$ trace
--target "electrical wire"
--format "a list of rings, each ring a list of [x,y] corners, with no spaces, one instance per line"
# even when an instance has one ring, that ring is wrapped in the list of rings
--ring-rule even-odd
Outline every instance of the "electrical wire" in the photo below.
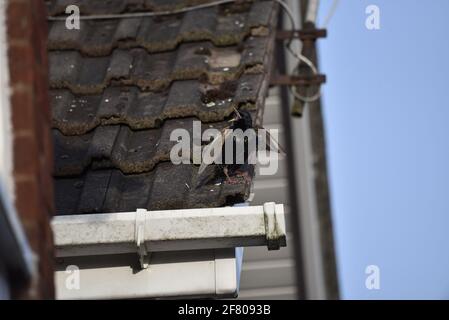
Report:
[[[309,59],[303,55],[299,52],[295,52],[291,47],[292,41],[293,43],[293,38],[290,38],[286,44],[286,48],[290,54],[300,62],[302,61],[304,63],[311,69],[314,75],[318,75],[318,71],[314,63]],[[319,86],[317,93],[310,96],[303,96],[297,92],[297,88],[293,86],[289,86],[289,91],[296,99],[301,101],[307,103],[313,102],[317,100],[321,97],[321,90]],[[290,21],[291,26],[292,30],[297,30],[295,21],[293,13],[286,3],[281,0],[273,0],[280,4]],[[299,71],[299,62],[293,71]]]
[[[148,17],[168,15],[183,13],[191,11],[196,10],[212,7],[224,4],[232,3],[238,0],[218,0],[211,2],[202,4],[173,10],[152,12],[137,12],[131,13],[109,14],[92,15],[82,16],[79,17],[80,20],[101,20],[112,19],[131,18]],[[54,17],[50,16],[46,18],[51,21],[62,21],[67,19],[67,17]]]
[[[317,100],[321,97],[321,87],[318,87],[318,91],[314,94],[308,97],[300,95],[295,88],[295,91],[291,86],[289,88],[290,93],[297,99],[306,103],[313,102]],[[318,73],[317,69],[313,62],[306,57],[300,54],[296,55],[296,53],[292,50],[291,50],[290,46],[287,46],[290,52],[299,60],[306,64],[312,71],[316,76]],[[335,13],[337,8],[339,4],[339,0],[333,0],[331,7],[327,15],[324,20],[323,29],[326,29]],[[293,16],[290,10],[286,10],[292,22],[293,29],[295,29]],[[316,17],[316,13],[317,7],[312,8]],[[294,71],[299,69],[299,65],[297,65]],[[317,6],[317,2],[315,5]],[[308,14],[309,16],[312,14]]]

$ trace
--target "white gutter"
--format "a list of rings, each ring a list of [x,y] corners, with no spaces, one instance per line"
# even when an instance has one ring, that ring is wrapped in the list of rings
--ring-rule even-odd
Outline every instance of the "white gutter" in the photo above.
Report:
[[[266,245],[269,250],[275,250],[286,245],[286,233],[283,204],[266,203],[262,206],[232,207],[158,211],[147,211],[143,209],[139,209],[135,212],[57,216],[53,218],[52,223],[56,253],[56,257],[69,257],[113,254],[139,252],[142,266],[146,265],[144,259],[148,252],[227,248]]]

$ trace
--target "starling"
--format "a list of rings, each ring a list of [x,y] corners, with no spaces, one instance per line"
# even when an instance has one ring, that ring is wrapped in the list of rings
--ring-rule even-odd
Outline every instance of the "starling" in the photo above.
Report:
[[[208,153],[214,148],[221,148],[221,152],[214,155],[214,162],[218,171],[218,176],[227,183],[233,184],[239,182],[233,177],[243,177],[246,181],[251,180],[254,174],[254,166],[256,158],[256,153],[258,146],[258,127],[253,126],[251,114],[245,110],[239,111],[235,109],[235,118],[230,120],[230,126],[222,130],[220,135],[215,138],[211,143],[206,146]],[[252,136],[256,139],[255,143],[250,143],[248,136],[244,136],[244,141],[237,141],[236,137],[231,135],[232,131],[239,129],[244,132],[248,129],[254,129],[256,133]],[[205,183],[210,179],[200,179],[208,164],[202,163],[198,171],[197,188]],[[233,139],[232,145],[233,151],[232,163],[226,162],[226,144],[229,143],[229,139]],[[273,139],[270,134],[266,131],[270,140],[273,142],[277,152],[284,153],[278,142]],[[237,148],[238,143],[244,143],[244,148]],[[237,159],[243,159],[243,163],[237,163]],[[250,150],[252,145],[256,147],[254,150]],[[238,152],[243,150],[243,157]],[[269,151],[269,140],[266,143]],[[221,156],[221,164],[217,161]],[[216,145],[221,143],[220,147]]]

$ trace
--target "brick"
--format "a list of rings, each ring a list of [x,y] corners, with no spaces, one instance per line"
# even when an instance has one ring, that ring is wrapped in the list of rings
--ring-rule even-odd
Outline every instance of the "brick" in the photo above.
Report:
[[[12,111],[13,126],[15,131],[35,131],[35,121],[34,123],[35,111],[33,107],[33,96],[31,90],[14,90],[11,97]]]
[[[7,9],[7,26],[8,38],[11,40],[25,40],[30,39],[33,31],[31,24],[32,20],[30,19],[31,13],[31,9],[30,4],[25,2],[9,1]]]
[[[35,219],[33,220],[25,218],[22,218],[22,226],[23,226],[27,236],[28,241],[31,247],[34,252],[40,252],[40,243],[43,235],[41,226],[41,222],[40,219]]]
[[[44,252],[48,254],[52,259],[51,258],[51,262],[53,262],[54,253],[53,240],[53,233],[50,224],[50,217],[48,217],[43,226],[45,238],[46,241],[41,242],[44,244]]]
[[[8,56],[12,93],[11,99],[12,107],[12,118],[14,141],[14,171],[16,198],[15,204],[28,239],[33,250],[38,257],[38,276],[34,277],[26,290],[17,289],[14,293],[15,298],[32,299],[54,299],[53,271],[53,243],[50,222],[50,218],[54,210],[53,205],[52,165],[53,161],[52,141],[50,137],[51,115],[49,106],[48,89],[47,28],[47,20],[46,7],[44,1],[27,0],[9,0],[7,11]]]
[[[34,80],[34,59],[33,61],[34,50],[32,46],[28,44],[10,44],[8,49],[8,53],[10,73],[10,80],[13,85],[19,83],[32,84]]]
[[[14,136],[14,175],[27,175],[31,176],[36,174],[39,170],[38,157],[37,142],[35,136],[28,134],[26,135]]]
[[[37,145],[39,152],[42,152],[44,147],[43,143],[43,139],[44,131],[47,127],[48,124],[43,120],[44,118],[37,105],[35,103],[32,107],[36,110],[35,123],[35,127],[34,134]],[[38,162],[39,158],[39,154],[36,159]]]
[[[48,89],[48,85],[47,70],[43,72],[40,67],[38,67],[35,74],[36,81],[34,81],[35,103],[35,107],[37,111],[42,115],[42,119],[49,127],[51,120],[51,114],[49,102]]]
[[[36,178],[27,178],[21,177],[20,179],[16,179],[16,207],[22,222],[33,221],[37,221],[42,215],[42,202],[40,198],[40,193],[38,181]]]

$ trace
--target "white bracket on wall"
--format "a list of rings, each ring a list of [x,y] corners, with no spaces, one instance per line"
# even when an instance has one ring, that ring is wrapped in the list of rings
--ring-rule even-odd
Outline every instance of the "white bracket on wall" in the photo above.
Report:
[[[280,236],[280,230],[278,224],[276,205],[274,202],[264,203],[263,207],[266,236],[267,246],[268,250],[279,250],[281,245],[279,240]]]
[[[146,209],[136,209],[135,230],[135,237],[137,248],[137,252],[139,256],[139,260],[141,268],[144,269],[148,268],[151,254],[147,249],[145,241],[145,228],[146,216],[148,213]]]

